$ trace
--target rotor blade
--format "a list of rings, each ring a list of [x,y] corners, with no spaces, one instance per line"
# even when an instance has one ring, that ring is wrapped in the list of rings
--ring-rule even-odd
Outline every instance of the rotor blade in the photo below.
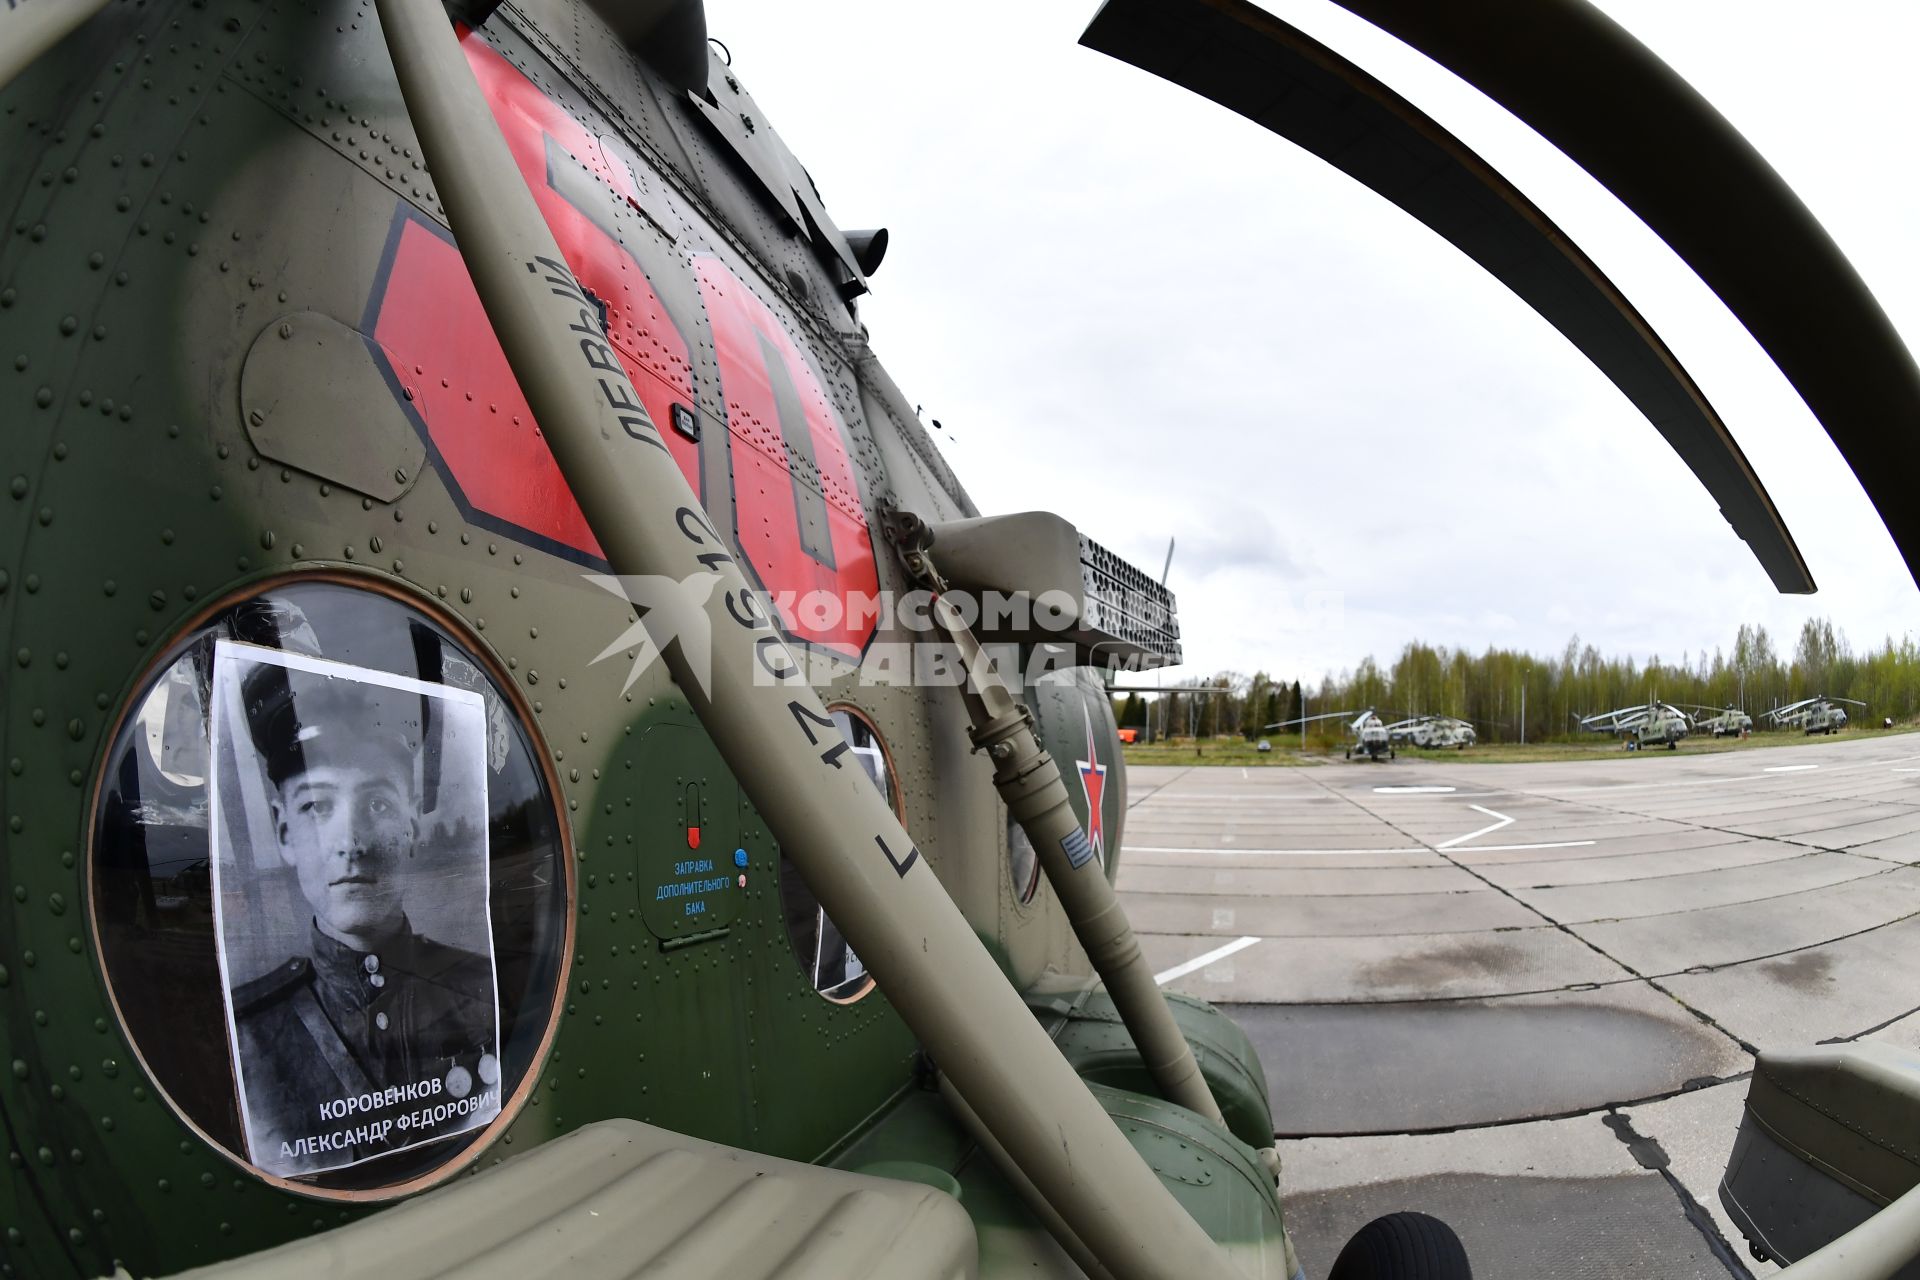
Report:
[[[1080,42],[1201,94],[1294,142],[1395,203],[1464,252],[1548,320],[1624,393],[1693,471],[1781,592],[1804,593],[1815,590],[1808,568],[1766,490],[1713,407],[1651,327],[1604,274],[1543,212],[1464,144],[1394,91],[1336,53],[1244,0],[1106,0]]]
[[[1909,571],[1920,581],[1920,517],[1907,482],[1920,468],[1920,369],[1871,292],[1819,222],[1758,152],[1702,96],[1640,42],[1584,0],[1478,0],[1473,4],[1437,4],[1427,0],[1337,0],[1474,85],[1576,161],[1661,236],[1721,299],[1789,379],[1850,465],[1905,558]]]
[[[1327,713],[1289,720],[1268,725],[1264,731],[1333,719],[1342,718],[1355,714],[1349,711]]]

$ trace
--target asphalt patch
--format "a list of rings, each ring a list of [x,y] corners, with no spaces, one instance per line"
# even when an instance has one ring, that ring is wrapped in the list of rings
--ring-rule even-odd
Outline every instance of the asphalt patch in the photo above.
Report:
[[[1809,950],[1764,963],[1759,971],[1778,983],[1800,991],[1815,991],[1833,981],[1831,974],[1834,962],[1831,956],[1823,952]]]
[[[1476,1280],[1614,1280],[1625,1275],[1652,1280],[1728,1280],[1731,1274],[1684,1212],[1663,1177],[1650,1173],[1603,1178],[1566,1179],[1446,1173],[1287,1196],[1284,1206],[1286,1224],[1308,1276],[1325,1277],[1343,1245],[1366,1221],[1403,1209],[1424,1212],[1446,1221],[1462,1239]]]
[[[1416,986],[1439,988],[1448,983],[1504,976],[1521,968],[1527,958],[1519,948],[1508,944],[1473,938],[1461,941],[1445,940],[1421,951],[1398,955],[1364,966],[1357,975],[1360,985],[1379,990],[1402,990]]]
[[[1221,1005],[1249,1035],[1266,1070],[1276,1129],[1285,1136],[1427,1132],[1581,1112],[1610,1104],[1673,1094],[1725,1067],[1728,1045],[1714,1030],[1678,1013],[1665,1017],[1587,993],[1566,993],[1555,997],[1359,1005]]]

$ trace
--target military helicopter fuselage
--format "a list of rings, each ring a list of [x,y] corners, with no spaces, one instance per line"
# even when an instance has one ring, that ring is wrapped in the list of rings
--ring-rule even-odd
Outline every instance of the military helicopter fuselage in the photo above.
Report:
[[[1372,762],[1396,758],[1394,739],[1387,724],[1371,707],[1357,714],[1351,711],[1330,712],[1265,726],[1267,732],[1290,728],[1301,728],[1307,724],[1327,720],[1343,720],[1353,717],[1346,727],[1350,740],[1344,750],[1344,759],[1352,760],[1357,753]]]
[[[1578,724],[1585,730],[1614,733],[1632,750],[1654,745],[1664,745],[1672,751],[1689,734],[1692,724],[1685,711],[1655,699],[1644,705],[1624,708],[1581,718]]]
[[[1829,735],[1845,729],[1850,721],[1847,705],[1865,708],[1866,704],[1857,700],[1819,695],[1770,710],[1767,714],[1772,726],[1798,729],[1808,735],[1819,733]]]
[[[1348,752],[1348,758],[1356,751],[1374,761],[1394,757],[1394,749],[1385,725],[1377,716],[1370,716],[1355,729],[1355,740]]]
[[[1688,736],[1689,730],[1686,719],[1669,714],[1657,715],[1627,731],[1637,746],[1664,745],[1669,749],[1676,749],[1678,742]]]
[[[1450,747],[1462,750],[1477,743],[1477,731],[1472,722],[1455,717],[1427,714],[1411,717],[1387,726],[1390,739],[1396,742],[1404,741],[1422,749],[1438,749]]]
[[[1700,707],[1693,709],[1698,713],[1695,717],[1695,724],[1698,729],[1715,737],[1743,736],[1752,729],[1752,717],[1741,709],[1731,707],[1723,708]]]

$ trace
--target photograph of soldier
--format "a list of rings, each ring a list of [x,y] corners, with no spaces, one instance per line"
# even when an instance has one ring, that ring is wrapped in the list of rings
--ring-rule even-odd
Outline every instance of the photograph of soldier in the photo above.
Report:
[[[475,1129],[499,1114],[498,1006],[488,898],[486,710],[479,694],[296,654],[222,640],[216,647],[210,722],[215,776],[210,827],[216,923],[237,1089],[252,1164],[275,1176],[296,1176],[339,1168]]]

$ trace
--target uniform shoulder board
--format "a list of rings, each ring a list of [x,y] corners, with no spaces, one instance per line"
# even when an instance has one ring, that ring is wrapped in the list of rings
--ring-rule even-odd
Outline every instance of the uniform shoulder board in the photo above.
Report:
[[[293,957],[264,974],[241,985],[234,990],[233,999],[236,1014],[243,1015],[278,999],[308,979],[311,967],[306,957]]]

